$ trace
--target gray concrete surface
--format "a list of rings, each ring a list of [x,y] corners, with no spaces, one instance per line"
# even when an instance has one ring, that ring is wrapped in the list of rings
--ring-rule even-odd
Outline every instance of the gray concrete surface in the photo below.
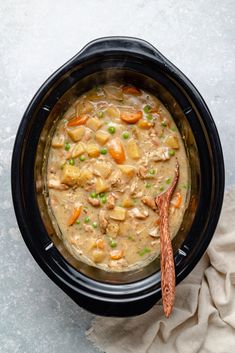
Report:
[[[89,41],[99,36],[114,35],[127,35],[140,37],[149,41],[154,45],[189,77],[203,95],[215,119],[223,145],[226,167],[226,187],[235,183],[235,150],[234,146],[235,118],[235,67],[234,63],[235,47],[235,1],[191,0],[169,1],[157,0],[117,1],[102,0],[88,1],[78,0],[39,0],[0,0],[0,192],[0,353],[7,353],[45,353],[88,353],[98,351],[85,339],[85,331],[90,325],[92,315],[78,307],[58,288],[50,281],[33,260],[22,239],[17,226],[12,206],[10,186],[10,163],[15,134],[23,113],[36,90],[53,71],[65,62]]]

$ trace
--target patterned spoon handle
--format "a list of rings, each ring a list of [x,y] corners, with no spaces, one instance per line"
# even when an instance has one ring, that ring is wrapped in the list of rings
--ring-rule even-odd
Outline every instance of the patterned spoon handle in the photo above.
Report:
[[[160,222],[160,236],[161,258],[161,284],[163,305],[163,309],[166,317],[169,317],[173,309],[175,297],[175,270],[173,252],[169,231],[169,207],[171,198],[179,179],[179,165],[177,161],[175,170],[175,174],[174,179],[171,185],[165,192],[161,194],[156,197],[155,202],[159,210]]]

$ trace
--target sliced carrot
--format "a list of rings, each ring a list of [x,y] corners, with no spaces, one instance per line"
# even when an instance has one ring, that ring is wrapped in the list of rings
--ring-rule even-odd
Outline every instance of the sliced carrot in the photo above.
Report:
[[[82,208],[82,206],[80,206],[76,208],[75,207],[71,215],[68,220],[67,224],[70,226],[74,224],[79,216],[80,216]]]
[[[108,146],[109,152],[112,157],[115,161],[116,163],[121,164],[125,161],[126,157],[125,158],[125,153],[123,145],[121,141],[117,136],[116,138],[112,139],[109,144]]]
[[[128,94],[137,95],[141,95],[141,91],[137,88],[133,86],[124,86],[122,90],[123,90],[123,93]]]
[[[175,199],[173,200],[172,201],[173,206],[176,208],[180,208],[180,207],[182,203],[182,196],[180,192],[177,192],[176,195]]]
[[[104,249],[105,245],[104,240],[102,239],[97,239],[96,241],[96,245],[98,249]]]
[[[82,116],[78,116],[70,120],[67,124],[67,126],[71,127],[74,126],[84,125],[88,119],[89,117],[89,115],[84,115]]]
[[[127,123],[132,124],[133,124],[139,121],[142,117],[142,111],[138,111],[136,112],[122,112],[120,116],[121,120],[122,120]]]
[[[151,128],[152,126],[153,128],[153,124],[150,122],[146,120],[140,119],[138,122],[138,127],[140,127],[142,129],[146,129],[146,130]]]
[[[123,257],[124,254],[123,250],[121,250],[115,249],[117,250],[113,250],[110,252],[110,256],[112,258],[110,259],[117,260]]]

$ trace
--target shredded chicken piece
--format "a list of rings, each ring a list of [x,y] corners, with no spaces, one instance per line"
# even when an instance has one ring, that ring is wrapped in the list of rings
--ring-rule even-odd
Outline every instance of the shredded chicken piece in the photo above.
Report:
[[[137,188],[137,179],[135,179],[132,183],[130,187],[130,193],[133,194],[134,194]]]
[[[110,179],[110,183],[113,188],[115,188],[119,187],[123,185],[122,174],[120,170],[118,170],[114,171],[111,175]]]
[[[143,196],[143,192],[138,190],[138,179],[135,179],[132,183],[130,187],[130,193],[133,197],[138,198],[142,197]]]
[[[164,132],[164,128],[161,126],[159,120],[158,123],[155,124],[155,129],[154,129],[156,136],[160,137],[162,136]]]
[[[87,129],[86,129],[85,133],[83,139],[84,137],[84,141],[86,141],[86,142],[90,140],[92,136],[92,131]]]
[[[113,193],[112,193],[108,195],[107,200],[107,206],[106,206],[109,210],[114,208],[115,206],[115,201],[117,198],[117,196]]]
[[[140,166],[138,170],[137,174],[141,179],[145,179],[147,176],[147,168],[144,166]]]
[[[88,197],[88,202],[94,207],[99,207],[100,205],[100,200],[96,198],[94,198]]]
[[[131,210],[129,212],[130,215],[138,219],[146,219],[149,215],[148,211],[146,210],[138,210],[140,209],[136,207]]]
[[[141,202],[155,211],[157,208],[156,203],[155,205],[155,200],[149,196],[145,196],[143,197],[142,197],[141,201],[143,201]]]
[[[153,174],[148,173],[148,169],[147,166],[141,165],[138,170],[137,175],[138,175],[140,179],[149,179],[154,178],[155,175]]]
[[[128,265],[127,261],[124,259],[120,259],[118,260],[110,260],[109,263],[109,267],[114,269],[118,269],[118,270],[122,268],[123,267],[127,267]]]
[[[106,229],[108,225],[107,214],[108,213],[104,210],[100,210],[98,218],[99,218],[99,221],[100,229],[103,234],[106,233]]]
[[[47,184],[49,188],[59,190],[67,190],[69,187],[67,185],[60,183],[60,181],[56,179],[50,179]]]
[[[154,161],[162,161],[169,160],[170,158],[169,152],[169,148],[164,146],[156,149],[155,150],[148,153],[148,158],[152,159]]]
[[[87,182],[87,184],[84,188],[85,191],[92,191],[95,187],[95,185],[93,181],[92,182],[92,183]]]
[[[149,131],[149,135],[152,142],[154,144],[157,146],[160,146],[161,142],[159,138],[156,133],[156,130],[154,129],[150,129]]]
[[[85,232],[95,233],[94,232],[94,228],[91,227],[93,226],[85,224],[84,227]]]
[[[159,229],[158,227],[155,227],[151,229],[150,230],[148,233],[151,237],[158,238],[160,238],[160,234]]]

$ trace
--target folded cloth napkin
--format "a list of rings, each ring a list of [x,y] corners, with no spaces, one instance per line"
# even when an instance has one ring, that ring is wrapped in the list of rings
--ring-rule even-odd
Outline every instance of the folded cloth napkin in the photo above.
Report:
[[[87,332],[88,339],[93,342],[96,347],[107,353],[206,353],[235,353],[235,188],[226,192],[221,217],[215,234],[206,253],[189,276],[176,287],[176,297],[174,310],[170,318],[166,319],[163,314],[162,303],[158,302],[153,308],[146,313],[137,317],[129,318],[114,318],[96,317],[93,321],[91,327]]]

